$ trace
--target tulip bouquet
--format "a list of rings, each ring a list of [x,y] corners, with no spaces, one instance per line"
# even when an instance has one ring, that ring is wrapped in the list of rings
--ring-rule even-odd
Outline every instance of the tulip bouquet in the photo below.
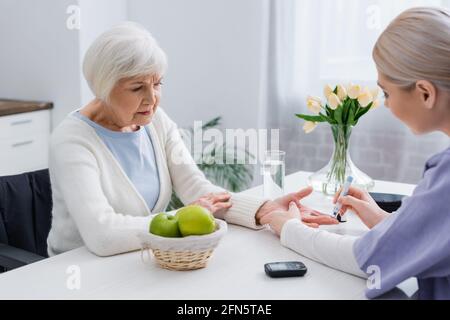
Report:
[[[310,182],[316,190],[320,190],[328,195],[334,194],[341,188],[345,181],[347,176],[352,175],[357,186],[369,189],[374,185],[373,180],[354,166],[349,155],[349,141],[351,133],[353,127],[357,125],[361,117],[379,106],[378,93],[378,88],[372,90],[367,87],[363,89],[360,85],[354,85],[352,84],[347,87],[340,85],[333,87],[327,85],[324,90],[326,101],[325,105],[320,98],[311,96],[307,100],[307,107],[314,115],[297,114],[296,116],[306,121],[302,129],[307,133],[310,133],[317,127],[318,123],[327,122],[331,125],[335,146],[333,156],[328,165],[324,168],[310,177]]]
[[[378,93],[378,89],[371,90],[368,88],[363,89],[358,85],[350,85],[347,89],[340,84],[333,89],[329,84],[324,88],[324,92],[327,102],[324,107],[320,98],[311,96],[307,99],[307,107],[314,115],[297,114],[296,116],[306,121],[303,128],[306,133],[311,133],[316,127],[319,122],[327,122],[333,125],[344,125],[355,126],[358,122],[360,118],[370,110],[379,107],[379,100],[377,100]]]

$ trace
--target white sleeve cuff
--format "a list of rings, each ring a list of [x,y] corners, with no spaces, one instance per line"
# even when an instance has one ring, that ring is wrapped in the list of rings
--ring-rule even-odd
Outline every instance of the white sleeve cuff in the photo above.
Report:
[[[289,243],[293,242],[290,238],[290,235],[295,235],[296,230],[291,230],[297,228],[294,226],[300,226],[300,228],[303,224],[300,220],[296,219],[291,219],[286,222],[281,230],[280,239],[281,244],[286,247],[289,247]]]
[[[227,212],[223,218],[229,223],[243,226],[251,229],[258,230],[265,227],[256,223],[256,214],[259,209],[268,199],[253,196],[240,193],[232,193],[231,201],[233,205]]]

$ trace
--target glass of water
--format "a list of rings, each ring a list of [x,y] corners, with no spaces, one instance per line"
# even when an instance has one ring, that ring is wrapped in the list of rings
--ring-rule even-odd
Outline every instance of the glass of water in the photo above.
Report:
[[[274,199],[284,195],[285,175],[285,157],[286,153],[284,151],[276,150],[271,150],[266,152],[263,164],[264,191],[264,198]]]

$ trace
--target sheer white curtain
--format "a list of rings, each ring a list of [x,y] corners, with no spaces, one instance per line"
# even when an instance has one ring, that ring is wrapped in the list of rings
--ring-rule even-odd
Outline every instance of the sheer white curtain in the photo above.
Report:
[[[303,121],[294,117],[295,113],[306,112],[305,101],[308,95],[322,95],[324,85],[353,82],[376,87],[377,76],[371,53],[377,38],[391,20],[404,10],[414,6],[449,6],[449,0],[396,1],[374,0],[269,0],[267,5],[268,33],[266,75],[264,95],[265,107],[265,121],[269,128],[280,128],[281,148],[287,151],[287,173],[300,170],[315,171],[324,166],[331,157],[333,146],[329,127],[322,123],[316,131],[309,135],[304,134],[302,130]],[[350,152],[356,165],[375,179],[414,183],[420,179],[425,162],[431,155],[444,149],[450,145],[450,139],[443,134],[437,133],[419,137],[415,136],[383,106],[363,117],[353,133]]]

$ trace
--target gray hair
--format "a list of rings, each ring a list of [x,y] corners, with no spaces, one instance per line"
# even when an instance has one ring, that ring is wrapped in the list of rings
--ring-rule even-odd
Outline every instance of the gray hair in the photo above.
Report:
[[[83,63],[83,72],[90,88],[97,98],[107,101],[113,88],[120,79],[151,74],[163,75],[167,68],[167,57],[156,41],[148,31],[137,23],[127,22],[116,26],[100,35],[92,44],[86,52]]]
[[[408,10],[399,15],[380,36],[373,50],[373,57],[379,71],[396,84],[404,88],[412,88],[418,80],[428,80],[441,89],[450,91],[450,11],[444,8],[422,7],[417,7]]]

